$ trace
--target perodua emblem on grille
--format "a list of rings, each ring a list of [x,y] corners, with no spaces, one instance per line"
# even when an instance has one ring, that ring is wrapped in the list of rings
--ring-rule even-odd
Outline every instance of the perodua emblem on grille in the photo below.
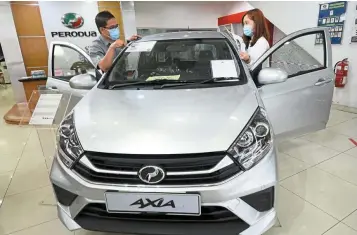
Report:
[[[139,178],[144,182],[148,184],[156,184],[162,181],[165,177],[165,173],[163,169],[157,166],[146,166],[142,168],[141,168],[138,173]]]

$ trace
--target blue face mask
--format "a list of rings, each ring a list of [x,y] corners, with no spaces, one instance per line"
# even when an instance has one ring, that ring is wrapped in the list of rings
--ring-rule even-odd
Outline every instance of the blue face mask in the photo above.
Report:
[[[109,35],[112,40],[116,40],[120,38],[120,32],[118,26],[117,28],[109,29],[108,32],[109,30]]]
[[[252,27],[249,25],[244,25],[243,30],[244,35],[249,36],[247,37],[251,37],[253,34]]]

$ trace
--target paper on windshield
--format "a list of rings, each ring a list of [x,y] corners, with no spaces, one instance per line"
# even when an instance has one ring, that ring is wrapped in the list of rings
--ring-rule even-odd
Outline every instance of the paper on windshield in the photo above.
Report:
[[[146,80],[146,81],[159,80],[165,80],[163,79],[170,80],[179,80],[180,76],[181,75],[171,75],[169,76],[154,76],[150,77],[147,79]]]
[[[237,69],[233,60],[211,60],[211,66],[213,78],[227,77],[231,77],[238,78]]]
[[[147,42],[140,42],[132,43],[128,48],[126,51],[127,52],[151,52],[156,43],[156,41],[149,41]]]

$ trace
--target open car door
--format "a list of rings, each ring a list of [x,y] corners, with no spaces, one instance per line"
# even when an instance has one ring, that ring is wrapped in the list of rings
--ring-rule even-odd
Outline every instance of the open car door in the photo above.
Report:
[[[52,90],[57,91],[60,93],[71,93],[71,102],[73,107],[89,90],[84,90],[74,89],[70,87],[69,82],[71,78],[77,75],[88,73],[92,74],[94,76],[99,80],[102,74],[100,70],[97,70],[90,57],[86,52],[79,47],[73,44],[66,42],[52,42],[50,48],[48,63],[50,66],[48,73],[48,77],[46,85],[46,88]]]
[[[334,75],[332,65],[332,58],[330,36],[328,29],[320,27],[302,30],[287,36],[278,42],[271,48],[252,66],[251,71],[256,84],[258,79],[254,75],[266,66],[273,68],[279,68],[287,72],[289,78],[284,82],[260,86],[258,83],[258,90],[265,106],[276,136],[281,138],[299,135],[325,128],[329,117],[333,94],[334,84]]]

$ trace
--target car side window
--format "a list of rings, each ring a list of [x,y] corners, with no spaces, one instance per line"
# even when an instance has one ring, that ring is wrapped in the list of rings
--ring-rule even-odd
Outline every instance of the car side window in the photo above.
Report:
[[[96,70],[94,66],[80,53],[73,48],[62,45],[55,45],[54,49],[53,58],[53,66],[52,77],[55,78],[66,81],[69,81],[73,76],[81,74],[89,73],[96,76]]]
[[[289,78],[317,70],[326,68],[326,55],[325,51],[326,49],[323,31],[320,33],[313,33],[299,36],[285,43],[271,54],[261,65],[261,68],[269,67],[274,68],[278,68],[282,69],[288,73]]]

